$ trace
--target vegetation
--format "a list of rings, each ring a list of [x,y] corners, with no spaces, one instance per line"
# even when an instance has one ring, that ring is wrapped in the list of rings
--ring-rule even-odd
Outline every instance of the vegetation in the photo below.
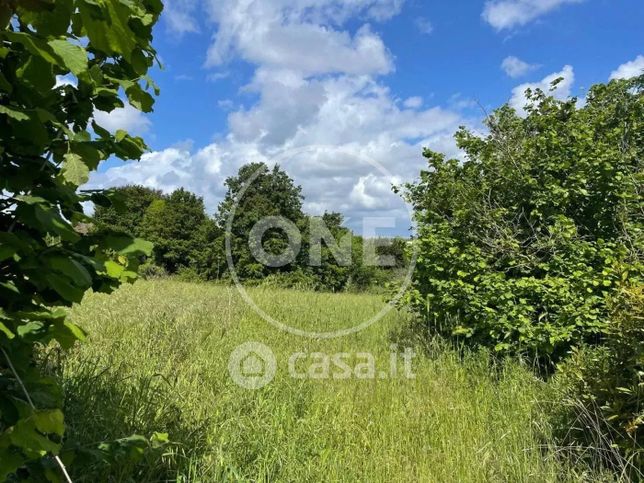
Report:
[[[620,472],[636,480],[642,477],[641,471],[644,467],[644,450],[641,445],[644,440],[644,382],[644,298],[643,287],[623,292],[612,312],[611,322],[604,344],[598,347],[582,347],[574,350],[569,358],[561,364],[555,378],[559,393],[558,399],[564,403],[554,407],[555,419],[562,419],[557,423],[563,443],[576,445],[581,441],[604,450],[599,456],[610,466],[621,460],[620,453],[632,466]]]
[[[109,295],[90,295],[72,312],[72,320],[89,331],[89,339],[64,358],[60,372],[66,392],[70,436],[82,445],[98,439],[114,440],[133,433],[149,436],[158,431],[168,433],[173,444],[165,449],[163,458],[150,455],[134,466],[104,463],[73,468],[75,481],[117,480],[250,481],[591,481],[602,476],[601,470],[571,464],[550,437],[551,429],[540,404],[551,399],[552,389],[516,359],[499,366],[484,352],[466,351],[464,356],[437,341],[429,342],[410,329],[410,317],[394,311],[377,324],[355,335],[329,340],[305,339],[274,330],[247,305],[233,287],[162,280],[139,282]],[[378,312],[383,305],[380,296],[276,290],[258,287],[247,289],[255,301],[270,314],[295,326],[321,331],[349,326]],[[413,360],[414,379],[293,379],[287,372],[288,357],[295,352],[371,352],[378,368],[388,367],[391,343],[401,351],[412,346],[418,354]],[[236,346],[247,341],[260,341],[270,347],[278,360],[276,378],[264,388],[252,391],[238,387],[228,374],[228,357]]]
[[[147,148],[143,140],[120,130],[112,133],[95,123],[95,110],[111,112],[125,103],[149,113],[159,90],[147,74],[156,59],[151,32],[162,10],[161,0],[0,0],[0,481],[70,481],[69,470],[76,481],[222,480],[511,481],[578,481],[644,478],[644,355],[643,236],[644,76],[592,87],[584,101],[555,99],[540,90],[528,91],[525,114],[503,106],[486,119],[488,133],[480,137],[462,128],[455,136],[466,160],[454,160],[426,149],[429,166],[418,182],[404,186],[404,196],[414,206],[417,232],[412,243],[399,238],[385,248],[351,233],[339,212],[313,216],[304,213],[302,189],[280,167],[251,162],[226,181],[227,193],[213,219],[207,215],[202,198],[181,188],[168,194],[137,185],[102,192],[78,189],[106,158],[138,159]],[[409,242],[419,254],[411,285],[400,310],[363,332],[335,340],[297,339],[266,326],[229,286],[151,280],[115,291],[122,283],[135,281],[141,262],[147,275],[172,274],[184,280],[241,280],[251,285],[252,298],[276,319],[320,333],[351,326],[378,313],[384,301],[372,295],[349,293],[393,280],[406,265]],[[415,378],[381,376],[369,378],[295,378],[283,366],[291,354],[371,353],[379,364],[390,364],[391,346],[416,349]],[[280,363],[275,381],[256,392],[244,391],[230,379],[225,361],[235,346],[255,339],[270,345]],[[249,236],[267,216],[287,220],[254,238]],[[393,267],[375,267],[375,257],[393,256]],[[258,256],[272,257],[285,253],[293,257],[266,264]],[[82,212],[86,201],[97,206],[93,219]],[[232,274],[227,258],[227,244],[236,270]]]
[[[591,88],[584,107],[576,108],[576,99],[558,101],[540,91],[532,92],[525,119],[506,106],[496,111],[486,122],[490,133],[483,139],[463,129],[455,137],[467,156],[466,162],[447,160],[440,154],[425,150],[431,169],[422,173],[420,183],[408,186],[407,196],[415,208],[420,256],[409,301],[420,314],[442,333],[493,348],[497,353],[518,353],[549,360],[559,360],[573,345],[600,342],[609,329],[609,302],[621,289],[640,282],[642,273],[642,208],[644,100],[644,78],[628,81],[617,81]]]
[[[126,186],[114,189],[114,194],[121,202],[115,207],[96,207],[94,223],[98,230],[119,231],[148,239],[154,243],[154,257],[144,269],[144,274],[179,274],[185,279],[218,280],[231,278],[225,245],[229,218],[231,257],[237,277],[247,283],[259,283],[286,288],[301,287],[325,291],[362,290],[401,277],[398,272],[408,267],[408,260],[405,255],[405,241],[401,238],[382,240],[364,240],[343,226],[344,218],[340,213],[327,212],[318,217],[307,215],[302,208],[302,189],[278,166],[271,168],[262,163],[251,163],[241,167],[237,175],[226,180],[227,192],[213,219],[207,215],[202,199],[182,188],[167,195],[143,186]],[[251,233],[254,227],[268,217],[283,217],[298,232],[292,234],[300,241],[299,252],[288,263],[278,266],[263,263],[251,249]],[[270,228],[262,236],[261,247],[266,253],[278,255],[288,248],[287,234],[283,228]],[[378,256],[390,256],[394,261],[394,265],[378,268],[375,259],[365,264],[364,253],[366,244],[376,244],[369,249]],[[311,260],[312,253],[317,259]]]
[[[107,231],[84,236],[73,228],[89,221],[80,204],[88,200],[100,205],[110,204],[110,193],[77,191],[102,161],[113,155],[126,159],[138,159],[146,148],[143,140],[121,131],[112,134],[93,121],[94,110],[110,111],[123,105],[122,92],[132,106],[145,112],[152,110],[153,98],[146,90],[158,91],[147,74],[156,57],[151,44],[152,28],[163,8],[159,0],[106,1],[102,0],[31,0],[0,3],[0,479],[58,480],[66,471],[58,455],[64,435],[61,389],[52,378],[43,376],[37,365],[35,349],[55,341],[66,349],[85,336],[82,329],[68,320],[63,307],[80,301],[87,290],[110,292],[122,282],[134,280],[140,257],[150,254],[150,243]],[[70,82],[58,82],[62,77]]]
[[[466,154],[466,161],[447,160],[441,154],[425,150],[431,168],[423,172],[419,183],[407,186],[406,196],[414,205],[418,231],[418,260],[407,302],[426,322],[422,331],[436,332],[470,345],[487,347],[500,355],[523,355],[536,362],[538,368],[547,372],[572,353],[572,359],[560,365],[564,397],[574,408],[561,428],[566,440],[579,444],[593,444],[601,433],[603,448],[619,443],[625,456],[642,469],[642,423],[644,419],[642,356],[642,276],[643,234],[644,76],[630,80],[615,81],[591,88],[581,108],[575,98],[560,102],[540,91],[529,92],[525,118],[505,105],[487,118],[488,135],[481,138],[463,129],[456,134],[458,145]],[[587,420],[590,413],[594,424],[578,424],[578,420]],[[606,459],[621,458],[611,449]]]

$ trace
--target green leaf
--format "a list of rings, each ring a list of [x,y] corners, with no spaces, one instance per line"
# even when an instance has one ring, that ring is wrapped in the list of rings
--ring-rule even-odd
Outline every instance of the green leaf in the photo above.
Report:
[[[9,41],[21,44],[23,47],[33,55],[41,57],[46,61],[51,64],[63,66],[62,60],[47,43],[31,34],[24,32],[19,32],[5,31],[0,33],[0,38],[4,35]]]
[[[125,268],[121,265],[115,262],[110,260],[105,262],[105,268],[108,275],[112,278],[119,279]]]
[[[12,246],[9,246],[5,244],[1,245],[0,246],[0,261],[3,261],[14,256],[17,252],[16,248]]]
[[[33,26],[40,35],[54,35],[52,36],[66,35],[73,9],[73,0],[57,0],[46,3],[50,4],[47,9],[42,9],[39,11],[30,11],[26,8],[23,1],[18,10],[20,17]]]
[[[48,266],[53,270],[64,275],[71,280],[74,285],[85,288],[90,288],[92,281],[92,277],[84,266],[77,261],[71,258],[63,256],[53,255],[55,256],[50,256],[45,259]]]
[[[154,245],[150,242],[139,238],[135,238],[125,235],[108,235],[104,240],[105,247],[115,250],[121,255],[141,255],[150,256]]]
[[[24,337],[35,334],[42,331],[44,327],[44,323],[37,321],[31,321],[24,324],[17,326],[17,332],[20,337]]]
[[[80,288],[70,282],[68,278],[64,277],[53,272],[49,272],[44,274],[45,279],[51,288],[57,292],[65,301],[78,303],[82,301],[83,296],[85,292],[85,288]]]
[[[61,172],[64,179],[68,182],[76,186],[79,186],[87,182],[89,178],[89,167],[84,163],[82,157],[75,153],[68,153],[64,155],[64,164]]]
[[[30,119],[29,115],[20,110],[9,107],[10,106],[0,105],[0,113],[4,114],[18,121],[25,121]]]
[[[129,63],[132,51],[136,48],[136,37],[128,26],[131,13],[127,6],[118,1],[109,1],[101,0],[97,1],[81,0],[78,5],[81,18],[92,47],[110,55],[122,55]]]
[[[62,60],[64,64],[74,75],[79,76],[88,70],[88,64],[87,53],[83,47],[73,44],[69,40],[63,39],[55,39],[49,41],[48,44],[52,49]]]
[[[85,340],[86,334],[84,330],[77,325],[67,320],[62,323],[56,323],[51,325],[49,331],[49,337],[59,342],[62,348],[66,350],[74,346],[75,342]]]
[[[25,63],[18,68],[16,72],[17,77],[22,80],[25,84],[30,86],[43,95],[46,95],[54,86],[56,80],[53,69],[53,65],[45,61],[42,57],[36,56],[29,56]]]
[[[32,415],[24,419],[20,419],[12,429],[10,435],[10,439],[13,445],[20,447],[27,455],[37,456],[35,455],[43,456],[49,452],[57,454],[61,444],[53,441],[46,436],[48,434],[55,434],[61,437],[64,432],[63,413],[58,409],[34,411]]]
[[[73,229],[70,224],[66,221],[57,213],[55,209],[39,201],[32,201],[39,199],[35,197],[19,196],[15,198],[23,203],[19,203],[15,211],[17,216],[27,225],[35,229],[47,232],[58,236],[67,241],[74,242],[78,241],[80,237]]]
[[[3,333],[7,338],[12,339],[16,336],[15,335],[4,323],[0,322],[0,333]]]
[[[153,97],[148,93],[143,90],[140,85],[136,84],[132,84],[126,91],[130,104],[137,109],[143,112],[151,112],[154,101]]]

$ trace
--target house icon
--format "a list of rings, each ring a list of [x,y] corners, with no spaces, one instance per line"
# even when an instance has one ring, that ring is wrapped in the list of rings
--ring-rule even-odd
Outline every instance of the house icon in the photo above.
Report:
[[[261,355],[254,351],[252,351],[243,358],[240,365],[240,372],[243,377],[260,377],[264,375],[266,371],[266,361],[261,356]]]
[[[272,381],[276,373],[277,363],[275,356],[271,349],[267,346],[258,342],[250,341],[240,345],[234,349],[230,356],[228,367],[229,373],[233,381],[242,388],[249,389],[257,389],[262,387]]]

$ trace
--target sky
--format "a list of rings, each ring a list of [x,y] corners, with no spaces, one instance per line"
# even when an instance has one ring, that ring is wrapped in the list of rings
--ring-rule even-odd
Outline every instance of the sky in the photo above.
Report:
[[[460,158],[452,136],[461,124],[482,133],[481,122],[487,112],[507,102],[520,111],[526,101],[522,94],[527,87],[547,87],[554,78],[563,77],[554,96],[583,98],[589,86],[615,78],[633,77],[644,70],[644,2],[638,0],[459,0],[445,1],[389,0],[166,0],[164,13],[155,29],[154,44],[164,67],[150,72],[162,90],[152,114],[142,114],[129,106],[109,113],[97,113],[97,121],[111,130],[123,128],[145,138],[151,150],[138,162],[108,161],[91,177],[89,187],[109,187],[136,183],[169,192],[181,186],[202,196],[209,214],[214,214],[225,192],[224,181],[247,162],[277,163],[303,188],[305,212],[341,211],[352,229],[360,231],[365,219],[382,218],[377,234],[405,234],[410,226],[409,211],[390,186],[415,180],[426,164],[421,152],[426,147]]]

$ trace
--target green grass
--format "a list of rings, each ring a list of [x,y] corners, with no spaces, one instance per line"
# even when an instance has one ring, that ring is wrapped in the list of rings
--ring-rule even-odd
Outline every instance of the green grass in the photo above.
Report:
[[[150,436],[154,431],[167,432],[174,443],[161,458],[146,459],[135,468],[117,465],[109,471],[114,480],[249,481],[587,481],[592,476],[567,464],[549,444],[549,430],[538,401],[548,396],[548,387],[518,363],[494,364],[484,352],[461,355],[451,349],[414,338],[405,315],[393,312],[366,330],[339,339],[315,340],[281,332],[260,318],[231,287],[157,280],[124,287],[112,295],[89,295],[72,313],[72,318],[90,333],[88,340],[63,360],[63,379],[67,397],[66,412],[69,438],[89,447],[96,441],[117,439],[135,433]],[[322,331],[351,326],[381,310],[382,298],[373,295],[323,294],[255,288],[249,293],[269,314],[298,327]],[[415,378],[325,380],[295,379],[288,374],[287,361],[292,352],[371,352],[379,367],[387,367],[392,342],[400,347],[411,346],[423,353],[414,359]],[[276,379],[260,390],[238,388],[227,372],[228,358],[235,347],[246,341],[258,341],[270,346],[278,360]],[[96,481],[97,475],[76,474],[76,481]],[[100,480],[108,478],[108,471],[101,468]]]

